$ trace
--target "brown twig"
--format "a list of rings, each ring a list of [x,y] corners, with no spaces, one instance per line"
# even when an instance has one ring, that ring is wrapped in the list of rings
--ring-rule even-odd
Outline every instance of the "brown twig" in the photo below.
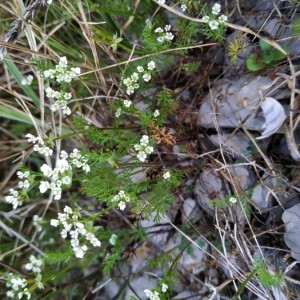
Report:
[[[25,8],[23,15],[15,20],[11,23],[10,28],[4,35],[2,41],[8,43],[14,43],[16,40],[24,23],[24,22],[28,22],[29,20],[33,18],[33,16],[39,5],[45,5],[45,0],[36,0],[35,2]],[[7,53],[7,49],[5,46],[1,46],[3,47],[0,47],[0,61],[3,60]]]

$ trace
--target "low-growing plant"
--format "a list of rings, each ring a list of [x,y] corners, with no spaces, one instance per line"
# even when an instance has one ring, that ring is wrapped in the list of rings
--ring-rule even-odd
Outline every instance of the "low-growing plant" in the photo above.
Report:
[[[178,203],[178,194],[192,190],[186,183],[187,175],[196,164],[202,164],[195,148],[189,151],[185,143],[190,130],[186,124],[195,122],[192,113],[186,118],[185,110],[168,78],[173,67],[180,75],[195,76],[201,64],[185,57],[193,47],[199,48],[204,38],[219,42],[223,40],[228,18],[218,2],[210,6],[199,1],[182,0],[170,3],[169,10],[164,9],[165,1],[103,1],[99,4],[92,0],[82,1],[68,0],[64,1],[38,0],[25,7],[19,0],[15,13],[23,12],[23,17],[10,25],[10,43],[15,42],[18,33],[22,45],[28,45],[29,49],[17,44],[0,50],[9,83],[5,91],[8,100],[2,102],[0,116],[8,122],[8,128],[13,140],[18,142],[18,150],[7,158],[9,167],[5,172],[3,200],[0,204],[1,216],[0,225],[2,229],[0,251],[2,285],[0,294],[4,297],[18,299],[87,299],[103,287],[102,281],[123,280],[128,283],[127,275],[121,275],[122,263],[130,261],[136,254],[138,247],[147,243],[148,231],[140,226],[140,220],[161,221]],[[179,276],[176,272],[182,253],[193,254],[193,245],[201,249],[209,242],[217,252],[223,243],[210,231],[208,240],[200,238],[196,227],[200,224],[188,223],[177,228],[185,237],[175,248],[163,253],[155,253],[142,271],[160,268],[156,287],[144,290],[144,296],[152,300],[169,299]],[[211,201],[217,209],[229,209],[240,205],[248,217],[250,204],[245,197],[228,195],[225,199]],[[281,275],[270,277],[258,262],[253,268],[253,274],[266,286],[275,286]],[[262,61],[264,66],[282,58],[275,50],[261,40]],[[198,19],[170,18],[173,3],[177,5],[177,10]],[[233,60],[245,44],[236,43],[231,51]],[[259,56],[252,56],[252,63],[257,70]],[[36,13],[38,17],[35,22],[28,22]],[[182,153],[176,154],[177,145]],[[120,298],[125,294],[120,288]],[[40,4],[45,10],[37,10]],[[139,272],[130,276],[139,277]]]
[[[277,49],[273,47],[268,43],[262,39],[260,39],[259,42],[259,52],[257,53],[253,53],[247,58],[246,62],[246,66],[249,71],[258,71],[270,65],[275,62],[282,60],[285,56],[282,52]]]

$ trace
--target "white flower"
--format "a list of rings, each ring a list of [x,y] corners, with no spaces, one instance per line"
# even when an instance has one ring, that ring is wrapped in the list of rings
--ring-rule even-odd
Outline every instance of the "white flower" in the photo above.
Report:
[[[208,23],[210,21],[210,17],[208,16],[204,16],[202,19],[202,20],[204,23]]]
[[[126,203],[124,201],[120,201],[118,204],[118,208],[121,210],[124,210],[126,207]]]
[[[30,262],[24,265],[24,267],[27,271],[31,271],[35,273],[40,273],[41,271],[42,262],[41,260],[36,258],[34,255],[30,255],[29,260]]]
[[[62,184],[66,185],[70,185],[71,183],[71,177],[69,176],[65,176],[61,178],[61,180]]]
[[[29,188],[30,186],[30,184],[28,180],[23,180],[25,181],[21,181],[18,183],[18,187],[21,189],[24,189],[25,190]]]
[[[157,33],[163,33],[164,31],[161,27],[157,27],[159,28],[156,28],[154,32]]]
[[[62,111],[64,115],[70,115],[71,113],[71,111],[69,107],[65,105],[65,106],[62,107]]]
[[[147,65],[148,70],[154,70],[156,66],[154,61],[150,61]]]
[[[75,256],[78,258],[83,258],[85,253],[84,249],[82,248],[84,247],[73,247],[73,251],[75,252]]]
[[[228,21],[228,17],[225,15],[221,15],[221,17],[220,15],[218,19],[220,23],[223,23]]]
[[[171,32],[167,32],[165,35],[165,39],[170,40],[168,41],[172,41],[174,37],[174,36]]]
[[[151,300],[160,300],[159,293],[156,291],[153,292],[147,289],[145,290],[144,291],[145,295]]]
[[[163,178],[166,180],[168,180],[171,176],[169,171],[168,171],[163,174]]]
[[[101,241],[99,240],[95,237],[93,237],[90,241],[90,242],[92,245],[92,246],[96,247],[100,247],[101,245]]]
[[[67,170],[71,169],[70,168],[68,161],[65,159],[60,159],[62,160],[58,160],[56,164],[56,168],[54,169],[58,170],[58,172],[62,174],[63,173]]]
[[[109,242],[111,245],[115,245],[116,243],[116,241],[118,237],[116,234],[112,234],[109,240]]]
[[[10,195],[6,196],[5,199],[6,202],[11,204],[13,205],[13,209],[15,209],[19,206],[23,204],[21,203],[23,202],[19,201],[19,195],[18,191],[14,190],[15,189],[10,189]]]
[[[47,177],[51,177],[53,173],[52,169],[49,165],[45,164],[43,164],[40,169],[42,171],[43,175]]]
[[[229,200],[230,203],[235,204],[237,201],[238,200],[234,197],[230,197]]]
[[[124,106],[128,108],[132,105],[132,101],[128,100],[124,100],[123,102]]]
[[[25,171],[24,173],[20,171],[18,171],[17,174],[18,178],[23,179],[24,178],[28,178],[30,174],[29,171]]]
[[[62,150],[60,152],[60,158],[63,159],[67,159],[68,157],[68,153],[66,151]]]
[[[149,82],[151,78],[151,75],[147,73],[145,73],[142,77],[145,82]]]
[[[90,172],[90,166],[88,164],[84,164],[82,167],[83,171],[87,172],[86,173]]]
[[[33,224],[35,227],[37,231],[37,232],[41,232],[43,230],[42,226],[43,220],[43,218],[38,216],[39,215],[34,215],[33,218]]]
[[[153,153],[154,149],[152,146],[147,146],[144,151],[147,153],[145,154],[149,154]]]
[[[121,116],[122,110],[121,108],[118,108],[115,113],[115,116],[118,118]]]
[[[33,76],[32,75],[28,75],[27,78],[23,78],[21,81],[21,84],[24,85],[31,85],[33,78]]]
[[[147,297],[151,297],[149,296],[152,295],[152,291],[148,290],[150,289],[145,289],[144,292]]]
[[[143,135],[141,139],[140,138],[140,143],[142,146],[146,146],[149,142],[149,137],[147,135]]]
[[[137,157],[141,162],[145,162],[145,161],[147,157],[146,153],[144,151],[140,151],[137,155]]]
[[[208,22],[208,24],[211,29],[211,30],[215,30],[218,29],[219,25],[219,22],[215,20],[212,20]]]
[[[67,59],[64,55],[63,57],[60,57],[59,60],[59,65],[58,63],[59,67],[65,68],[66,66],[67,68]]]
[[[37,139],[34,135],[30,134],[26,134],[25,137],[27,138],[28,142],[33,143],[34,143],[38,140]]]
[[[131,85],[132,84],[132,80],[130,78],[126,78],[123,80],[123,84],[127,86]]]
[[[137,82],[139,78],[139,77],[138,73],[134,72],[131,76],[132,77],[130,77],[133,82]]]
[[[51,87],[47,87],[45,91],[46,92],[46,96],[49,98],[54,98],[54,91]]]
[[[162,285],[161,289],[164,294],[168,289],[168,285],[164,283],[162,283]]]
[[[53,154],[53,150],[47,146],[43,145],[42,146],[36,145],[34,145],[33,149],[41,154],[47,157],[52,155]]]
[[[145,69],[141,66],[138,66],[137,69],[138,72],[143,72],[144,70]]]
[[[221,9],[221,5],[217,3],[215,3],[212,8],[212,14],[217,15],[220,13]]]
[[[157,38],[157,41],[161,43],[163,43],[165,40],[165,36],[161,36]]]
[[[70,206],[65,206],[64,208],[64,212],[67,214],[73,214],[73,212],[72,208],[68,207]]]
[[[48,181],[41,181],[39,186],[40,192],[41,193],[45,193],[50,187],[50,185]]]
[[[159,116],[160,114],[159,110],[156,109],[153,114],[153,115],[155,118]]]
[[[58,187],[50,189],[52,190],[54,196],[54,200],[59,200],[61,199],[61,195],[62,191],[60,187]]]
[[[60,221],[56,219],[51,219],[50,221],[50,225],[56,227],[60,224]]]
[[[71,70],[73,73],[74,74],[79,75],[81,73],[81,69],[78,67],[74,67],[76,68],[71,68]]]
[[[166,32],[171,30],[171,25],[167,24],[169,25],[166,25],[164,28]]]
[[[52,0],[47,0],[47,4],[49,5],[52,4]]]
[[[165,2],[165,0],[157,0],[157,3],[160,4],[164,4]]]
[[[134,148],[136,151],[140,151],[143,147],[141,145],[137,144],[135,146],[134,144]]]
[[[182,12],[185,12],[187,9],[187,5],[186,4],[182,4],[180,8],[181,8]]]
[[[130,95],[134,93],[134,87],[132,86],[128,86],[126,92],[129,96]]]

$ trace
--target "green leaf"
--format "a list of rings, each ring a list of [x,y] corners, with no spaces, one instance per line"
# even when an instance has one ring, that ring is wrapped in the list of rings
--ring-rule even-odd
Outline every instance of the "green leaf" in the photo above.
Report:
[[[32,119],[26,113],[19,110],[13,107],[8,105],[0,104],[0,117],[25,123],[33,125]],[[35,119],[35,120],[37,124],[41,123],[39,121]]]
[[[269,52],[271,53],[267,53],[263,55],[263,63],[268,64],[270,64],[273,60],[274,62],[273,52]]]
[[[259,44],[259,45],[261,49],[264,53],[269,52],[273,47],[267,43],[267,42],[262,39],[260,39]]]
[[[249,71],[257,71],[263,69],[266,65],[262,62],[260,62],[258,57],[257,55],[253,53],[247,58],[246,62],[246,66]]]
[[[292,23],[292,35],[299,35],[300,33],[300,18],[296,18]]]
[[[275,48],[273,52],[272,50],[272,56],[274,61],[284,59],[285,57],[285,55],[280,51],[276,49]],[[285,51],[286,49],[287,51],[286,47],[283,47]]]
[[[23,86],[22,81],[24,78],[22,74],[12,60],[4,59],[3,62],[4,64],[7,68],[9,72],[14,78],[27,96],[32,100],[36,107],[39,107],[40,105],[40,99],[29,85],[24,85]]]

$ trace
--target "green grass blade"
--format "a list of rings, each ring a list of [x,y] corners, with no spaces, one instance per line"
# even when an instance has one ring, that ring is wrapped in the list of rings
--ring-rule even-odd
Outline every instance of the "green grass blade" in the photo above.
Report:
[[[16,66],[13,61],[6,59],[4,59],[3,62],[4,64],[7,68],[9,72],[15,79],[26,95],[32,100],[35,105],[35,106],[39,108],[40,104],[40,99],[29,85],[22,85],[22,81],[24,78],[23,76]]]
[[[32,119],[24,112],[21,111],[13,107],[8,105],[0,104],[0,117],[17,121],[24,123],[33,125]],[[35,119],[36,123],[39,124],[39,121]]]

